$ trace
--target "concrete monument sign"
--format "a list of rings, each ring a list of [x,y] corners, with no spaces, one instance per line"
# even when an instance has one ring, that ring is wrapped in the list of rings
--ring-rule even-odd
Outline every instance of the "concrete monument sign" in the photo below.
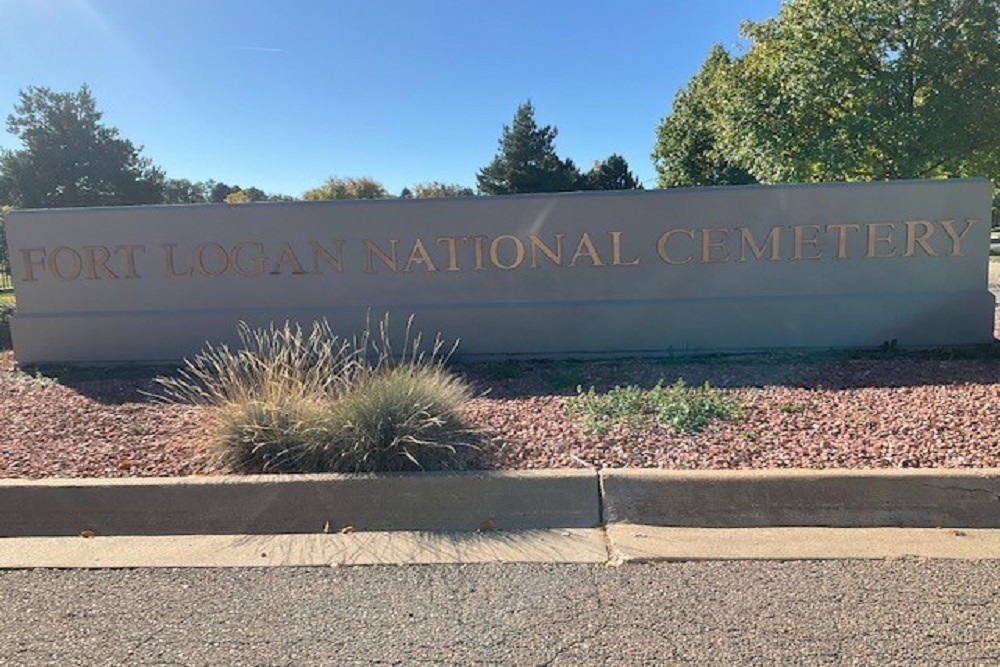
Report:
[[[16,355],[24,363],[177,359],[197,352],[205,342],[231,340],[240,319],[256,325],[289,319],[306,323],[325,316],[344,333],[360,328],[369,310],[375,318],[388,311],[400,322],[413,312],[420,330],[461,339],[462,354],[539,357],[656,355],[725,350],[875,346],[895,338],[901,346],[974,344],[992,341],[994,301],[987,287],[991,184],[984,180],[936,180],[880,183],[740,187],[438,199],[17,211],[6,221],[19,311],[11,326]]]

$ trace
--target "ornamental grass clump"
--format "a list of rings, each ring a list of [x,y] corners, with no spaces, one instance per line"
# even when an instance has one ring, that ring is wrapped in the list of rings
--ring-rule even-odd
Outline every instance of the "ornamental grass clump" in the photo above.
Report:
[[[210,346],[185,364],[176,376],[157,378],[161,398],[175,402],[192,403],[211,407],[210,445],[224,463],[238,470],[252,472],[365,472],[460,469],[469,465],[481,448],[482,433],[467,422],[462,410],[473,393],[468,385],[444,366],[457,345],[446,351],[440,337],[425,351],[420,334],[412,335],[412,317],[407,323],[402,351],[392,350],[385,316],[374,335],[370,324],[361,336],[348,339],[335,335],[326,321],[316,322],[308,332],[290,323],[255,330],[243,323],[239,324],[240,347]]]

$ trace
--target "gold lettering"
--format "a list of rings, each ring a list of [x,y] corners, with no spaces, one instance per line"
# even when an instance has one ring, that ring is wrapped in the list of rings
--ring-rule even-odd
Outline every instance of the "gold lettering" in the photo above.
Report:
[[[588,233],[584,232],[581,237],[580,241],[572,258],[569,264],[570,268],[576,266],[578,259],[582,257],[587,257],[590,259],[592,266],[599,267],[605,265],[598,253]]]
[[[821,258],[822,254],[818,247],[818,238],[814,236],[810,237],[804,236],[807,230],[817,233],[821,231],[820,225],[792,225],[793,235],[793,260],[812,259],[817,259]],[[803,255],[804,246],[812,246],[816,253],[808,256]]]
[[[416,263],[423,264],[428,272],[437,272],[438,270],[421,239],[417,238],[415,241],[410,255],[403,271],[406,272],[411,272],[412,264]]]
[[[62,281],[69,282],[77,279],[81,275],[83,268],[83,261],[80,255],[74,249],[67,247],[61,246],[54,249],[51,256],[50,272]],[[68,275],[64,275],[60,268],[59,259],[61,255],[67,255],[71,258],[70,263],[72,270]]]
[[[236,273],[245,277],[256,277],[262,275],[265,270],[266,257],[264,254],[264,248],[263,244],[255,242],[242,242],[235,246],[232,252],[231,263]],[[257,253],[253,258],[253,266],[252,270],[245,269],[241,263],[242,251],[247,248],[256,248]]]
[[[916,247],[919,244],[923,251],[929,256],[937,256],[936,250],[926,242],[934,234],[934,228],[931,222],[919,220],[914,221],[905,221],[906,229],[906,249],[903,256],[908,257],[914,256]],[[916,229],[919,225],[924,231],[921,233],[916,233]]]
[[[826,233],[833,231],[837,231],[837,253],[834,259],[843,259],[847,258],[847,243],[848,231],[860,231],[860,224],[853,224],[843,223],[841,224],[828,224],[825,229]]]
[[[278,275],[282,273],[282,267],[286,265],[290,266],[292,275],[302,275],[307,274],[292,247],[290,243],[286,242],[282,246],[280,253],[277,260],[270,270],[270,275]]]
[[[781,226],[773,226],[768,234],[763,247],[758,246],[754,237],[751,229],[744,227],[738,228],[741,236],[741,249],[739,262],[747,262],[746,251],[748,247],[756,260],[760,261],[764,257],[764,252],[770,245],[770,254],[769,261],[776,261],[781,259],[780,255],[781,249],[780,244],[781,234],[780,236]]]
[[[483,236],[472,236],[473,244],[475,265],[474,266],[474,270],[480,271],[485,269],[484,264],[484,243],[487,237]]]
[[[867,226],[867,248],[865,258],[886,258],[894,256],[897,248],[890,246],[891,250],[888,254],[878,254],[878,245],[881,243],[892,243],[892,233],[895,223],[885,222],[887,223],[869,223]],[[888,227],[888,233],[883,236],[879,236],[879,229]]]
[[[728,253],[725,253],[725,243],[731,230],[723,228],[706,228],[701,230],[702,238],[702,252],[701,261],[704,263],[724,263],[730,260]],[[713,257],[713,250],[723,250],[723,256],[717,258]],[[723,237],[719,239],[713,239],[712,235],[717,233]]]
[[[195,248],[194,257],[195,268],[203,275],[210,277],[217,277],[221,275],[228,269],[229,263],[229,257],[227,251],[220,245],[216,243],[204,243],[199,245]],[[206,264],[206,251],[212,250],[215,255],[217,266],[216,270],[210,271]]]
[[[661,236],[657,243],[657,250],[658,254],[663,261],[670,264],[684,264],[692,261],[694,255],[690,255],[686,258],[681,260],[672,259],[667,252],[666,246],[670,239],[674,234],[685,234],[694,242],[694,230],[688,229],[672,229]]]
[[[457,241],[469,241],[468,237],[440,237],[435,240],[437,244],[445,243],[447,248],[448,256],[448,265],[445,271],[459,271],[457,252]]]
[[[943,220],[939,221],[952,241],[952,252],[951,256],[962,256],[961,245],[963,239],[977,221],[974,219],[966,219],[966,226],[964,230],[961,234],[957,234],[954,227],[954,220]]]
[[[190,277],[193,271],[193,267],[188,267],[184,273],[178,273],[175,268],[174,257],[174,249],[176,248],[176,244],[168,243],[166,244],[162,244],[164,251],[164,256],[166,264],[167,276],[171,278],[180,277]]]
[[[617,231],[608,232],[611,237],[612,243],[612,266],[634,266],[639,264],[640,258],[637,256],[634,260],[623,262],[621,256],[621,237],[624,232]]]
[[[376,273],[373,264],[373,255],[381,261],[393,272],[397,272],[397,247],[398,239],[389,239],[390,247],[390,254],[385,253],[374,241],[364,240],[364,246],[366,253],[366,268],[365,273],[370,274]]]
[[[130,245],[120,245],[115,247],[115,252],[124,251],[126,258],[126,273],[125,278],[130,279],[139,278],[136,262],[136,252],[138,251],[144,254],[146,250],[144,245]]]
[[[308,245],[312,252],[312,264],[313,268],[312,273],[318,275],[322,275],[320,268],[320,258],[338,273],[343,273],[343,248],[346,241],[340,240],[333,240],[334,253],[332,253],[318,241],[309,241]]]
[[[517,268],[523,262],[525,254],[525,249],[523,243],[518,237],[511,235],[502,235],[495,238],[490,244],[489,253],[490,259],[495,267],[505,270],[511,270]],[[508,264],[504,264],[500,261],[499,252],[500,241],[509,240],[514,244],[514,261]]]
[[[538,252],[539,250],[553,263],[558,266],[562,266],[563,244],[563,240],[566,234],[561,233],[552,235],[555,242],[556,250],[551,250],[537,235],[529,235],[530,246],[531,250],[531,261],[530,268],[538,268]]]
[[[25,267],[25,282],[33,282],[38,280],[34,272],[35,267],[45,270],[45,248],[28,248],[26,249],[21,249],[21,252]],[[33,259],[32,253],[41,253],[42,257],[37,260]]]
[[[86,259],[85,279],[96,280],[101,278],[98,274],[99,270],[107,279],[117,279],[120,277],[108,267],[107,263],[111,256],[111,252],[106,246],[84,246],[84,251]]]

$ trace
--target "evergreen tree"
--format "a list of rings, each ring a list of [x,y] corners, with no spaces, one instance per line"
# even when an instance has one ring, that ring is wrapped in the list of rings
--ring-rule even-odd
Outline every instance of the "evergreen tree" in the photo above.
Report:
[[[140,156],[141,148],[120,137],[117,129],[104,125],[90,89],[84,84],[77,93],[57,93],[43,87],[29,87],[19,93],[19,102],[7,120],[8,131],[18,137],[24,146],[20,151],[0,151],[0,190],[7,203],[26,208],[107,206],[160,203],[165,176],[148,160]]]
[[[630,170],[627,162],[621,155],[613,154],[605,160],[596,162],[590,171],[585,175],[585,188],[589,190],[611,190],[642,189],[642,185]]]
[[[581,188],[581,174],[571,160],[562,160],[557,155],[554,146],[557,129],[551,126],[539,127],[535,121],[533,104],[529,101],[519,106],[511,126],[504,126],[498,152],[492,162],[477,173],[477,186],[481,193],[493,195],[500,194],[555,192],[576,190]]]

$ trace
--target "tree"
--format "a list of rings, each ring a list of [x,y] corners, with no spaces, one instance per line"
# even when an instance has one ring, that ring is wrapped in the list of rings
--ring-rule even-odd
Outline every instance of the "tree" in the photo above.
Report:
[[[475,192],[472,188],[461,186],[457,184],[450,184],[434,181],[432,182],[424,182],[415,184],[412,189],[406,188],[412,198],[430,198],[474,196]]]
[[[236,204],[249,203],[252,201],[247,193],[241,189],[236,189],[231,192],[224,198],[223,202],[227,204]]]
[[[369,177],[356,177],[348,178],[330,177],[320,186],[303,193],[303,199],[309,201],[351,199],[383,199],[391,197],[382,184]]]
[[[642,185],[630,171],[627,161],[621,156],[617,154],[613,154],[604,160],[595,162],[592,168],[584,177],[584,189],[593,190],[609,190],[642,189]]]
[[[726,78],[731,104],[721,107],[722,149],[762,180],[864,180],[966,175],[969,165],[1000,153],[1000,4],[993,0],[795,0],[783,5],[777,19],[745,24],[742,31],[751,44],[745,56],[735,61]]]
[[[658,175],[657,179],[659,187],[671,187],[749,184],[756,180],[748,171],[728,160],[721,152],[717,138],[717,121],[714,110],[726,100],[720,95],[720,75],[731,62],[731,56],[720,46],[715,44],[699,71],[675,97],[671,113],[662,120],[657,130],[657,141],[652,155]]]
[[[222,182],[217,182],[209,180],[206,185],[209,195],[209,201],[212,203],[224,203],[228,196],[240,189],[237,185],[231,186]]]
[[[223,182],[217,182],[212,179],[202,184],[198,182],[204,192],[207,201],[213,203],[242,203],[272,201],[293,201],[292,197],[279,194],[270,194],[256,187],[248,187],[244,188],[238,185],[229,185]],[[169,204],[178,202],[165,202]]]
[[[77,93],[57,93],[45,87],[29,87],[21,92],[13,113],[7,117],[7,129],[24,144],[21,150],[0,152],[0,190],[11,204],[27,208],[149,204],[162,201],[163,173],[140,155],[141,148],[120,137],[117,129],[104,125],[90,89],[84,84]]]
[[[210,189],[205,182],[193,182],[187,179],[166,179],[163,186],[162,203],[167,204],[184,204],[207,203],[209,200]]]
[[[553,147],[558,130],[551,126],[538,127],[534,117],[534,108],[530,100],[517,108],[512,126],[505,125],[499,143],[499,150],[492,162],[477,173],[478,190],[485,195],[569,191],[579,189],[582,176],[571,160],[561,160]]]

